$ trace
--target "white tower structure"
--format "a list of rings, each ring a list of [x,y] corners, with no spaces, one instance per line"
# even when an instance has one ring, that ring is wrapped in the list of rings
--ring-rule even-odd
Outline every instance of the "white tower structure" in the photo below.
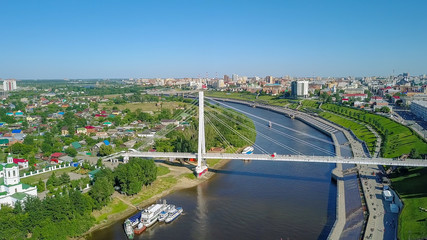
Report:
[[[19,183],[20,182],[19,171],[19,166],[16,164],[14,164],[12,155],[9,154],[7,158],[7,164],[5,168],[3,169],[5,170],[4,175],[4,184],[7,185],[14,185]]]
[[[204,115],[204,93],[202,89],[200,92],[199,90],[199,125],[198,134],[199,132],[198,139],[198,155],[197,153],[198,159],[198,163],[195,171],[197,175],[197,177],[201,177],[208,169],[204,161],[203,156],[206,152],[205,143],[205,136]]]

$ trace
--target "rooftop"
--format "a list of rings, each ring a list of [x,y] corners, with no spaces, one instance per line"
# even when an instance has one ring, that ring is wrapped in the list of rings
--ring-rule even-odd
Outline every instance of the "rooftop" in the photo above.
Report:
[[[27,194],[18,192],[16,193],[15,193],[11,196],[14,198],[19,200],[23,200],[26,196],[27,198]]]

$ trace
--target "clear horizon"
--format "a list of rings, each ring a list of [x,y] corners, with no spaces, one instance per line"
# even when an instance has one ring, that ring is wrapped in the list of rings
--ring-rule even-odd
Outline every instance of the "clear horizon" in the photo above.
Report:
[[[427,16],[424,12],[427,6],[427,2],[419,0],[409,2],[395,1],[331,1],[327,2],[311,1],[270,1],[266,2],[248,1],[164,1],[160,2],[132,1],[121,2],[111,1],[19,1],[5,0],[0,3],[0,30],[3,34],[0,40],[0,79],[85,79],[206,77],[207,73],[210,78],[236,74],[244,76],[286,76],[305,77],[389,76],[407,72],[414,76],[426,74],[427,34],[425,27]]]

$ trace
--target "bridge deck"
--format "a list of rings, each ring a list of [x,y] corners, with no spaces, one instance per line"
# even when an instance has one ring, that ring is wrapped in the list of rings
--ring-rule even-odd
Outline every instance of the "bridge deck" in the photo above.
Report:
[[[243,154],[221,153],[205,153],[202,158],[209,159],[220,159],[243,160],[270,161],[306,162],[329,163],[342,163],[359,164],[384,165],[422,167],[427,167],[427,160],[411,159],[407,159],[404,161],[387,158],[350,158],[330,156],[318,156],[296,155],[276,155],[274,156],[266,154],[253,154],[249,155]],[[198,158],[196,153],[163,152],[129,152],[127,153],[123,153],[122,156],[133,157],[167,158],[182,158],[186,159],[193,158]]]

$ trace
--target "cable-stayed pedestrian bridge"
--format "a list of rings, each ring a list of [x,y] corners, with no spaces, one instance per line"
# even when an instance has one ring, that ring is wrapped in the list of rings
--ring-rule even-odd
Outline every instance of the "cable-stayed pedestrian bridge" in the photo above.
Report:
[[[220,159],[243,160],[270,161],[302,162],[319,163],[336,163],[359,164],[382,165],[402,166],[421,167],[427,167],[427,161],[417,159],[395,160],[388,158],[356,158],[352,157],[350,158],[331,156],[318,156],[298,155],[254,154],[250,154],[216,153],[206,153],[202,155],[202,159]],[[155,158],[169,158],[192,159],[197,159],[198,157],[197,153],[166,152],[142,152],[134,151],[132,152],[123,153],[122,156],[126,158],[134,157]]]
[[[336,143],[314,136],[310,133],[299,131],[284,125],[279,122],[274,122],[264,118],[245,112],[222,103],[220,103],[232,110],[223,112],[219,110],[211,104],[204,104],[204,91],[199,91],[199,96],[194,99],[189,105],[190,107],[178,113],[174,116],[173,120],[178,121],[184,121],[197,114],[198,116],[198,139],[197,152],[150,152],[137,151],[148,147],[149,142],[140,146],[138,150],[132,149],[127,152],[123,151],[103,158],[103,160],[115,160],[122,156],[125,163],[132,157],[175,159],[197,159],[197,165],[195,168],[196,176],[202,176],[208,169],[205,159],[255,160],[253,161],[276,161],[320,163],[367,164],[374,165],[384,165],[418,167],[427,167],[427,160],[411,159],[400,160],[387,158],[370,158],[368,154],[364,154],[364,149],[352,149],[348,144],[348,139],[340,140],[334,135],[337,131],[336,127],[319,120],[312,119],[312,117],[290,110],[286,110],[278,107],[256,104],[267,109],[285,114],[292,117],[298,115],[299,118],[311,123],[323,131],[336,137]],[[205,122],[210,126],[212,130],[209,134],[216,134],[227,151],[230,151],[234,153],[208,153],[206,150]],[[254,132],[257,136],[265,139],[275,146],[278,152],[289,152],[289,155],[282,155],[270,152],[249,139],[230,125],[238,126],[248,131]],[[289,134],[290,130],[311,139],[333,145],[335,149],[350,150],[357,157],[351,157],[335,156],[336,152],[321,147],[311,142]],[[280,135],[294,142],[297,142],[307,148],[313,149],[325,156],[318,156],[304,155],[299,149],[295,149],[288,145],[269,136],[270,131]],[[252,152],[254,149],[261,154],[245,154],[241,153],[242,150],[236,147],[224,136],[223,131],[229,131],[248,145],[253,146]],[[233,117],[236,113],[232,111],[238,111],[252,117],[253,122],[257,124],[257,128],[266,130],[258,131],[252,127]],[[162,138],[175,129],[175,126],[168,126],[157,132],[151,142],[157,139]],[[216,99],[210,98],[211,103],[220,104]],[[222,130],[217,127],[222,125]]]

